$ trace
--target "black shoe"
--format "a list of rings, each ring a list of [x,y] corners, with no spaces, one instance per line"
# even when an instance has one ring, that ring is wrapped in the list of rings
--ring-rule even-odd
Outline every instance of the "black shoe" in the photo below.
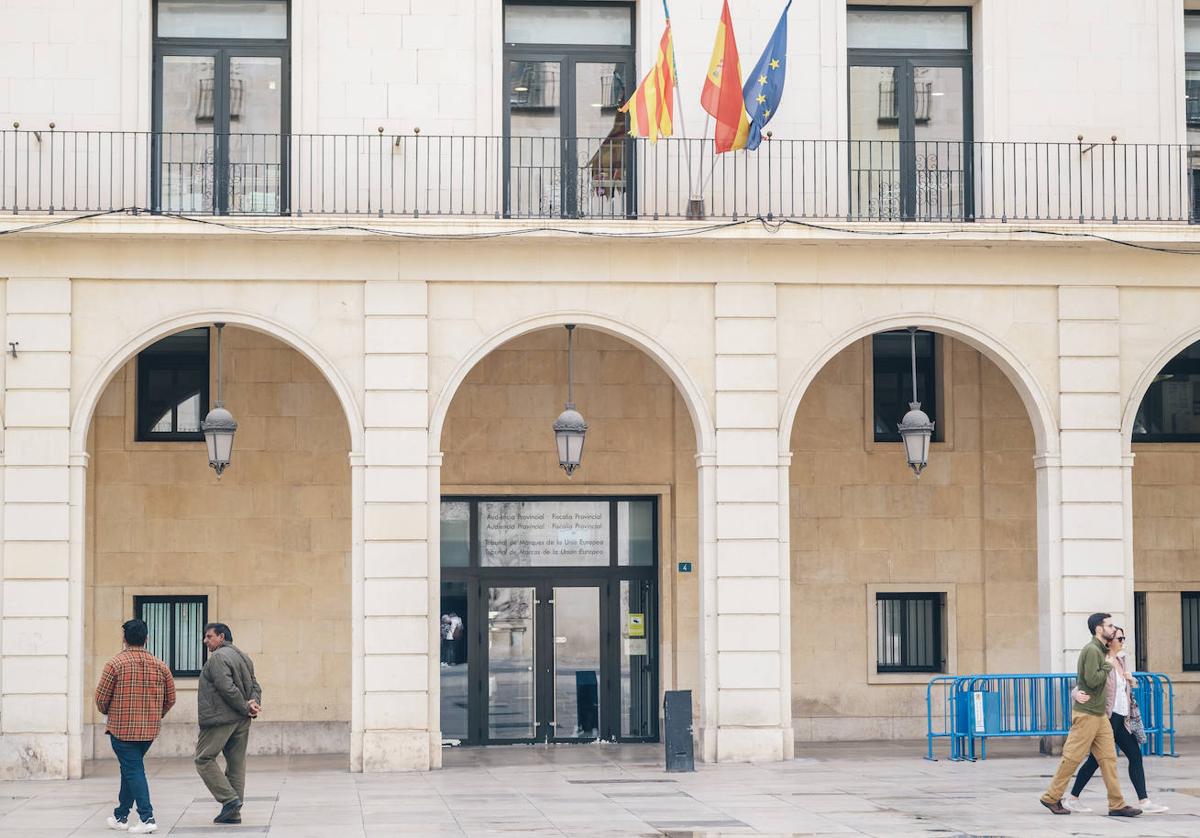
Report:
[[[220,813],[214,818],[213,822],[222,824],[241,823],[240,813],[242,801],[236,798],[224,804]]]
[[[1122,808],[1109,811],[1109,816],[1116,817],[1136,817],[1142,814],[1142,810],[1131,806],[1127,805]]]

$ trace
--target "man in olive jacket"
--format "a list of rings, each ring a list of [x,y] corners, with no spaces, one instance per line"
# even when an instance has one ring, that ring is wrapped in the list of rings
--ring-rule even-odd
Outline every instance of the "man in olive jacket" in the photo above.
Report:
[[[232,644],[232,635],[228,625],[210,622],[205,628],[204,641],[209,653],[199,678],[197,702],[200,731],[195,753],[195,764],[199,775],[222,808],[213,823],[241,824],[240,812],[244,798],[245,760],[251,721],[261,710],[261,689],[255,677],[253,664],[248,656]],[[224,755],[226,767],[223,773],[215,760],[219,753]]]
[[[1109,613],[1094,613],[1087,620],[1093,638],[1080,652],[1077,665],[1077,687],[1089,697],[1083,702],[1073,701],[1071,727],[1063,748],[1061,762],[1048,790],[1041,798],[1041,804],[1055,814],[1071,814],[1070,810],[1062,806],[1061,800],[1067,785],[1079,764],[1091,751],[1099,764],[1107,791],[1109,816],[1134,817],[1142,814],[1140,809],[1126,805],[1117,775],[1115,741],[1107,715],[1105,691],[1112,665],[1107,659],[1107,645],[1116,633]]]

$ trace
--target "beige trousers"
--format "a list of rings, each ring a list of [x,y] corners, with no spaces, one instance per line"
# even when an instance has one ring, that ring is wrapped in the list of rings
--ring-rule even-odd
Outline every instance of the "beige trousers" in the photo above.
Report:
[[[1061,801],[1067,787],[1077,768],[1090,752],[1094,755],[1099,765],[1108,795],[1108,806],[1110,811],[1123,808],[1125,804],[1116,769],[1117,760],[1113,732],[1107,717],[1073,710],[1071,728],[1064,745],[1061,762],[1049,788],[1041,799],[1047,802]]]

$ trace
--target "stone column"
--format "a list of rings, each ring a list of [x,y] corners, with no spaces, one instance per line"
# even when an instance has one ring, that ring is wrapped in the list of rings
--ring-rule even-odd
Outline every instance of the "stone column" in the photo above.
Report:
[[[716,755],[719,761],[783,759],[791,750],[790,680],[786,640],[787,596],[785,569],[781,566],[779,493],[778,388],[776,345],[776,292],[773,284],[719,284],[716,289],[716,428],[717,444],[716,497],[717,720]]]
[[[427,289],[423,282],[367,282],[365,292],[365,438],[362,623],[363,666],[362,769],[366,771],[425,770],[431,766],[429,695],[431,666],[429,631],[431,624],[427,535],[429,529],[427,465],[428,380]]]
[[[1126,592],[1131,582],[1131,568],[1127,567],[1126,542],[1130,535],[1126,526],[1119,365],[1119,293],[1115,287],[1064,287],[1059,289],[1059,353],[1060,389],[1062,601],[1049,618],[1062,617],[1062,639],[1052,653],[1061,653],[1056,670],[1072,671],[1077,652],[1088,640],[1086,617],[1096,611],[1112,612],[1116,623],[1130,625]]]
[[[70,498],[69,427],[71,320],[71,287],[68,279],[8,279],[5,290],[5,341],[19,341],[16,359],[7,351],[4,356],[4,478],[2,599],[0,613],[0,779],[28,777],[61,778],[81,776],[82,758],[80,729],[82,653],[82,561],[72,562],[70,543]]]

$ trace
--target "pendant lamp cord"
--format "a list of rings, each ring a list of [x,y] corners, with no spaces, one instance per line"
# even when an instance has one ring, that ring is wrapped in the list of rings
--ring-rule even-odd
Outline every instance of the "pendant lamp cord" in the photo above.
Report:
[[[911,366],[913,397],[913,405],[919,404],[917,397],[916,355],[915,344],[915,336],[917,331],[916,327],[909,327],[910,335],[910,346]]]
[[[217,380],[216,407],[223,407],[222,394],[222,371],[221,367],[222,357],[222,333],[225,323],[215,323],[217,331]]]
[[[567,407],[572,410],[574,406],[573,397],[573,331],[575,327],[572,323],[565,326],[568,331],[568,402]]]

